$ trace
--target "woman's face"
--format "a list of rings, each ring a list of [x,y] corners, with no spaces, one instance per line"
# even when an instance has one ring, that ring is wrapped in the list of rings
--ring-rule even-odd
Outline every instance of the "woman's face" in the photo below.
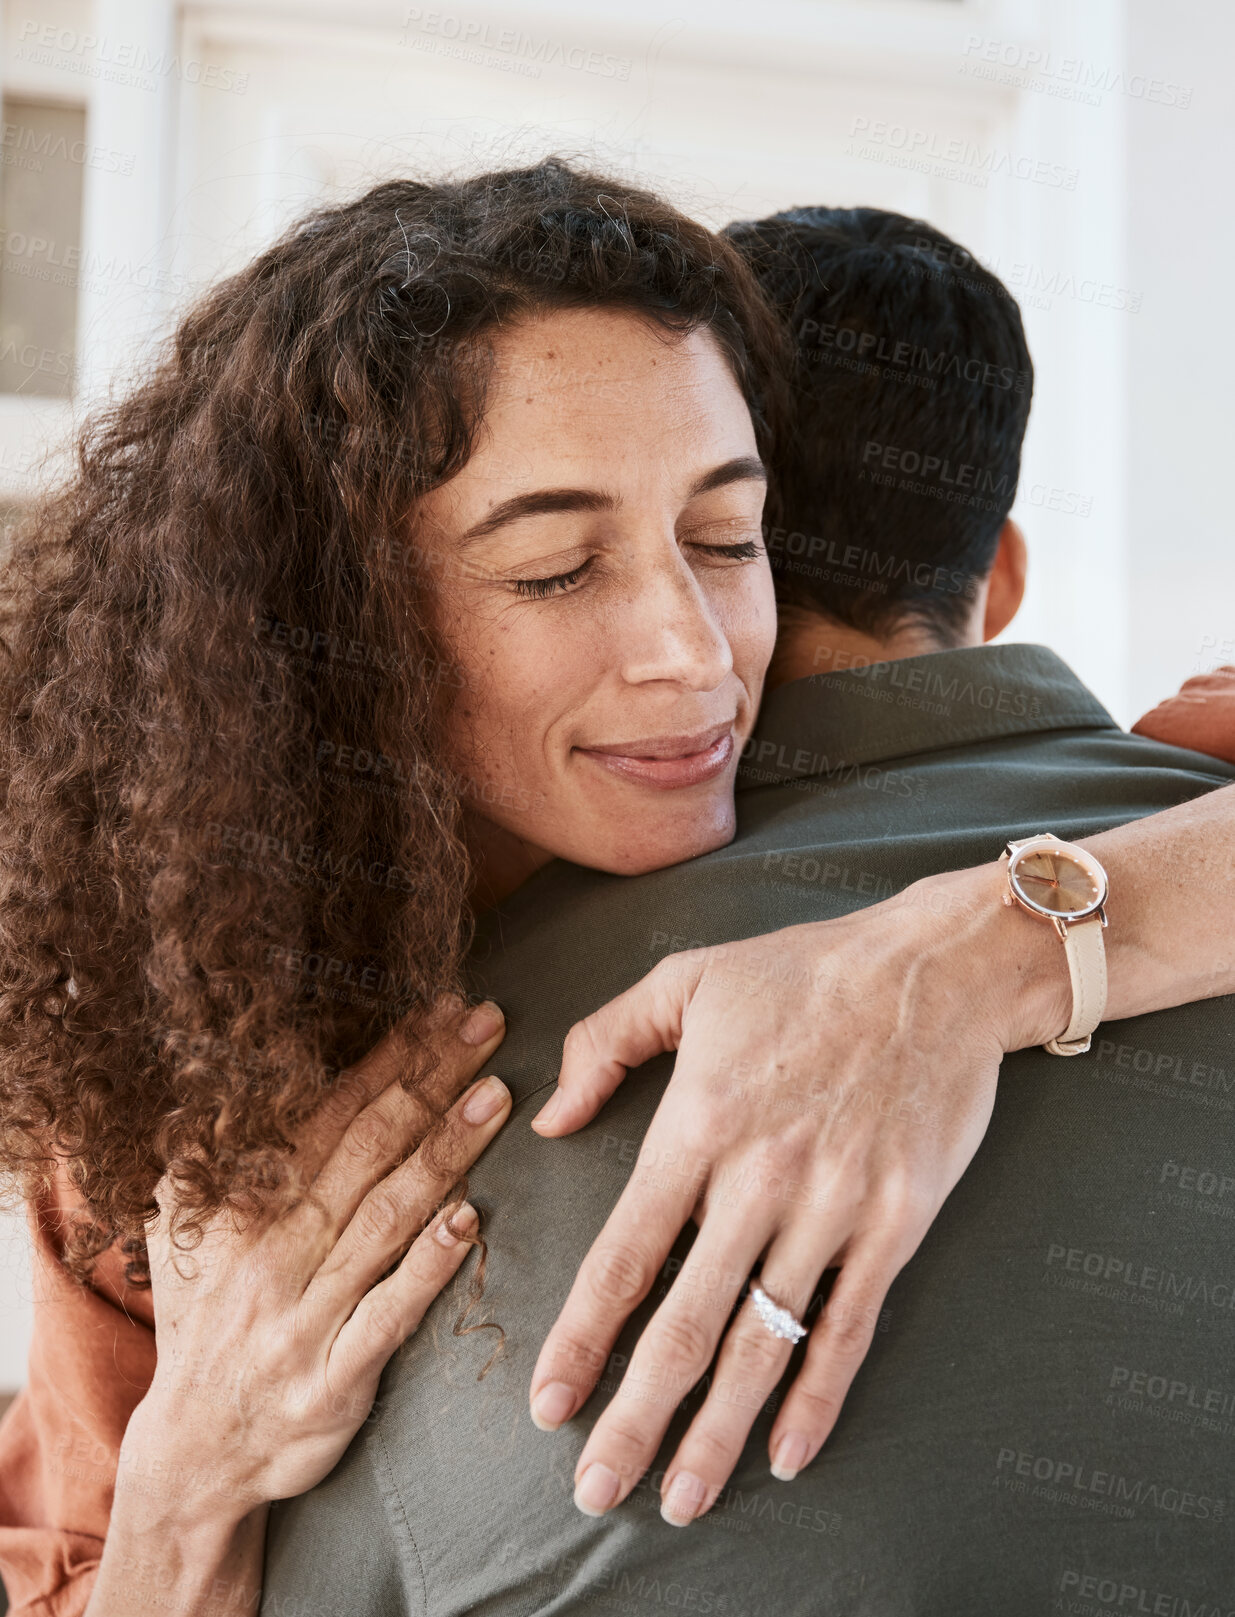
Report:
[[[752,727],[775,635],[775,604],[760,528],[765,485],[748,408],[717,343],[706,330],[675,338],[626,311],[585,309],[550,313],[500,331],[477,449],[461,472],[423,501],[420,537],[437,589],[438,628],[463,677],[449,726],[452,760],[468,782],[469,826],[491,890],[499,894],[553,855],[625,875],[656,869],[725,844],[734,832],[733,786],[738,754]]]

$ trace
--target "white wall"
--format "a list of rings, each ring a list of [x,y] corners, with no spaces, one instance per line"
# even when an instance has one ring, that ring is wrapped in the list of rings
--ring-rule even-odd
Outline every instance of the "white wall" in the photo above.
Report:
[[[1231,161],[1235,150],[1235,96],[1230,75],[1235,57],[1235,8],[1208,0],[1131,0],[1129,24],[1130,54],[1164,76],[1194,88],[1191,104],[1181,111],[1142,101],[1128,105],[1128,275],[1144,294],[1142,313],[1129,321],[1128,424],[1129,437],[1128,518],[1129,633],[1133,650],[1130,684],[1131,705],[1141,710],[1191,673],[1235,659],[1235,538],[1230,485],[1235,394],[1235,317],[1231,308],[1235,275],[1235,209],[1232,205]]]
[[[32,1319],[28,1239],[24,1219],[12,1211],[0,1212],[0,1395],[24,1385],[27,1347]]]
[[[1120,65],[1124,17],[1113,0],[784,0],[685,0],[666,24],[660,0],[453,6],[370,0],[344,11],[334,0],[268,0],[248,7],[198,0],[185,9],[186,54],[248,79],[244,97],[186,84],[180,87],[178,170],[168,228],[175,274],[190,281],[241,263],[314,194],[341,195],[398,168],[432,172],[505,163],[559,148],[646,180],[713,224],[803,202],[872,203],[928,217],[1013,277],[1023,269],[1039,284],[1123,282],[1124,98],[1110,95],[1097,110],[985,65],[987,47]],[[1071,294],[1036,296],[1025,312],[1039,367],[1041,399],[1027,442],[1021,516],[1034,544],[1035,566],[1020,635],[1052,642],[1122,718],[1128,718],[1124,325]],[[518,40],[546,43],[548,60],[521,61]],[[961,142],[969,156],[949,161],[948,143]],[[595,51],[599,70],[569,66]]]

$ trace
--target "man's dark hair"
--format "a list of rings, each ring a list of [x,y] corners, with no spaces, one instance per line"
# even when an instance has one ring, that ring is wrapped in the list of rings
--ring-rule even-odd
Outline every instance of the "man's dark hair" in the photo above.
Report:
[[[882,635],[913,621],[930,628],[945,645],[956,640],[969,615],[977,587],[993,565],[999,531],[1014,501],[1032,389],[1032,366],[1017,304],[999,279],[941,232],[922,221],[872,208],[817,208],[792,209],[756,222],[731,224],[725,232],[747,257],[763,287],[787,320],[796,345],[796,423],[778,458],[779,510],[767,536],[780,601],[821,613],[865,633]]]

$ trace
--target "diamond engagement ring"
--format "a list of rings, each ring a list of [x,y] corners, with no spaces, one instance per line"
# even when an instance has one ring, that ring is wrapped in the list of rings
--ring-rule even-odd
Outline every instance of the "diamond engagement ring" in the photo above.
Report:
[[[775,1336],[796,1343],[808,1334],[807,1329],[789,1310],[775,1303],[759,1286],[751,1282],[750,1293],[761,1322]]]

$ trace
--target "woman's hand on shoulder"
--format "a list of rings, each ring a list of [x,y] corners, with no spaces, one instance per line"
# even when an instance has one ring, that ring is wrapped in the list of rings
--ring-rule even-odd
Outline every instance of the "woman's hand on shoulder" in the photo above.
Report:
[[[769,1330],[745,1292],[753,1270],[772,1302],[811,1322],[803,1366],[781,1402],[768,1441],[773,1475],[788,1480],[812,1460],[827,1437],[879,1324],[886,1293],[966,1168],[988,1127],[1003,1053],[1053,1036],[1068,1020],[1068,979],[1053,932],[1008,924],[1002,867],[992,866],[918,881],[895,898],[849,916],[667,958],[634,987],[570,1031],[556,1095],[535,1123],[544,1134],[568,1133],[593,1117],[632,1067],[676,1047],[675,1070],[618,1204],[588,1255],[538,1359],[531,1386],[532,1419],[550,1430],[571,1417],[592,1394],[627,1317],[665,1273],[666,1258],[691,1215],[700,1223],[692,1247],[635,1347],[621,1384],[592,1429],[575,1469],[576,1503],[596,1515],[625,1499],[652,1461],[681,1399],[711,1369],[709,1390],[664,1473],[661,1513],[680,1526],[709,1510],[738,1460],[754,1420],[774,1392],[790,1360],[791,1342]]]
[[[306,1492],[331,1470],[370,1411],[383,1367],[459,1268],[477,1223],[473,1208],[441,1205],[509,1116],[510,1092],[493,1076],[469,1085],[505,1035],[500,1012],[488,1004],[473,1012],[470,1029],[451,1016],[437,1071],[424,1094],[406,1091],[399,1082],[402,1060],[393,1035],[342,1076],[297,1146],[308,1187],[292,1207],[240,1221],[226,1209],[212,1217],[190,1251],[173,1243],[168,1230],[176,1189],[165,1181],[157,1191],[161,1214],[148,1239],[159,1360],[152,1387],[130,1422],[121,1456],[119,1488],[177,1497],[191,1516],[214,1510],[238,1518],[268,1502]],[[445,1126],[425,1142],[430,1123],[447,1107]]]

